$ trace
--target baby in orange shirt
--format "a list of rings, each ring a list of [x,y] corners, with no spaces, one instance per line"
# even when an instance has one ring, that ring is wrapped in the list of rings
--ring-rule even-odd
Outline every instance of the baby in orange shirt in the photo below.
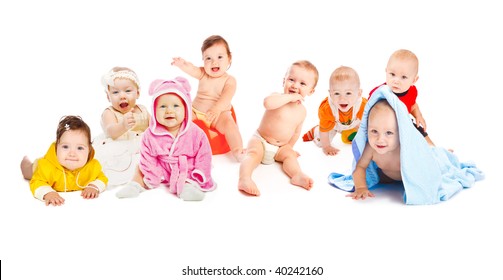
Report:
[[[311,129],[303,135],[303,142],[312,141],[318,146],[321,147],[326,155],[336,155],[340,150],[332,146],[332,141],[337,133],[341,133],[341,138],[344,143],[351,143],[358,130],[361,119],[368,99],[362,97],[362,91],[358,74],[354,69],[346,66],[341,66],[334,70],[330,77],[329,86],[329,96],[322,101],[318,109],[319,124]]]

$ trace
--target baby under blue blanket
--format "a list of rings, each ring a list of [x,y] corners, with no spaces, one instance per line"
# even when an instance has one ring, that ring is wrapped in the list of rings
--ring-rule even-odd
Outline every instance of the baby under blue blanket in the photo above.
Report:
[[[458,160],[457,156],[443,148],[430,146],[416,128],[412,122],[406,107],[391,91],[388,86],[383,85],[374,92],[366,105],[358,133],[353,140],[352,146],[354,158],[353,165],[353,171],[367,142],[367,120],[369,111],[376,102],[385,98],[395,111],[398,123],[400,146],[400,158],[402,181],[404,188],[404,200],[406,204],[416,205],[433,204],[446,200],[462,189],[471,187],[475,182],[484,179],[484,173],[476,167],[474,163],[469,162],[463,163]],[[332,186],[348,192],[354,191],[354,184],[351,175],[345,175],[337,173],[331,173],[328,178],[328,182]],[[372,160],[366,171],[366,179],[369,189],[376,186],[379,182],[378,167]]]

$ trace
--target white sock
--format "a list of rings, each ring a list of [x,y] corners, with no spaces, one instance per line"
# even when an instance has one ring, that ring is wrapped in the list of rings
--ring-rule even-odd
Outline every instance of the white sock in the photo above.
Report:
[[[182,200],[187,201],[199,201],[203,200],[205,195],[203,191],[201,190],[196,186],[189,182],[186,182],[184,186],[182,191],[179,196]]]
[[[121,198],[131,198],[139,196],[139,194],[145,190],[140,184],[134,181],[132,181],[128,183],[121,189],[116,193],[116,197]]]

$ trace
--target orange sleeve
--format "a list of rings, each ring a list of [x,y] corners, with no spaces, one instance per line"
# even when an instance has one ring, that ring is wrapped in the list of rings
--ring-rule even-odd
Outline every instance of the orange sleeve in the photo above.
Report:
[[[362,97],[362,102],[360,106],[360,108],[358,112],[356,118],[357,116],[357,119],[361,120],[367,103],[369,101],[366,98]]]
[[[318,112],[319,120],[319,126],[320,132],[328,132],[332,130],[335,126],[335,119],[333,115],[328,101],[328,97],[321,102]]]

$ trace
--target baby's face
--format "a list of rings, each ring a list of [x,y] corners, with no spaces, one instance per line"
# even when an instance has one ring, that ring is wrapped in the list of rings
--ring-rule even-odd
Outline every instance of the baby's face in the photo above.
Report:
[[[409,59],[404,59],[392,58],[388,63],[386,70],[386,82],[393,92],[398,94],[406,92],[417,80],[417,66],[414,62]]]
[[[346,112],[353,108],[357,102],[361,97],[362,91],[359,87],[358,83],[353,79],[347,79],[349,80],[337,81],[332,81],[330,84],[329,94],[332,101],[338,108],[341,112]]]
[[[375,107],[371,109],[368,121],[368,141],[371,147],[379,154],[385,154],[396,150],[400,146],[398,128],[397,122],[394,111],[388,107],[381,107],[379,108]]]
[[[133,110],[136,104],[136,101],[139,97],[139,92],[137,87],[135,83],[128,79],[116,78],[114,81],[114,86],[109,86],[107,93],[108,100],[111,102],[113,108],[123,114],[127,113]]]
[[[299,94],[303,97],[307,96],[314,92],[315,79],[315,73],[312,71],[297,65],[291,66],[284,79],[284,93],[293,94]]]
[[[207,49],[203,52],[203,56],[204,68],[205,72],[211,77],[217,78],[225,74],[230,65],[231,61],[230,57],[228,55],[227,50],[224,44],[219,44],[217,43]]]
[[[90,147],[88,146],[89,140],[86,135],[86,134],[81,131],[77,130],[68,130],[63,133],[57,145],[56,149],[56,153],[58,161],[62,166],[69,170],[75,170],[80,168],[84,166],[88,160]]]
[[[156,119],[159,124],[164,126],[168,131],[175,135],[177,134],[185,118],[185,108],[184,103],[178,95],[174,94],[164,94],[156,99],[155,115]]]

